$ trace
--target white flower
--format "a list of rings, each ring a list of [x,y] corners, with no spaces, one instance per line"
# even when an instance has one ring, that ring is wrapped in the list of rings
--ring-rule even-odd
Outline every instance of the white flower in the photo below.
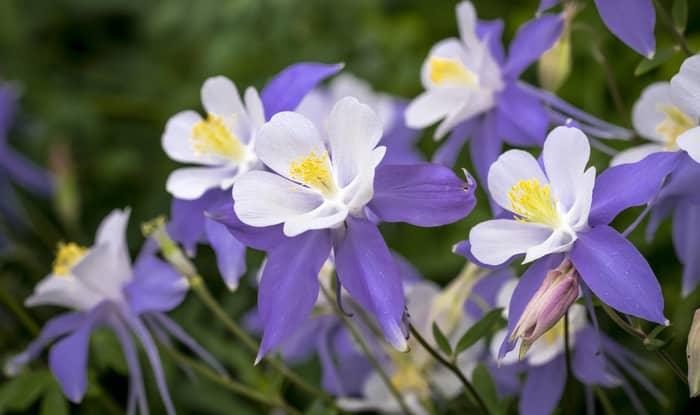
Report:
[[[163,148],[170,158],[179,162],[197,164],[204,167],[189,167],[176,170],[168,178],[166,188],[175,198],[195,200],[208,190],[214,188],[229,189],[239,175],[256,167],[258,160],[253,150],[256,133],[265,121],[263,105],[256,90],[250,86],[245,92],[245,107],[242,103],[236,87],[232,81],[222,76],[207,79],[201,89],[201,99],[208,116],[202,118],[196,111],[183,111],[171,117],[167,124],[162,139]]]
[[[569,127],[557,127],[546,138],[543,150],[544,172],[533,155],[521,150],[510,150],[501,155],[491,167],[488,176],[488,186],[491,196],[502,208],[513,213],[515,218],[490,220],[477,225],[469,232],[473,255],[481,262],[493,265],[501,264],[514,255],[526,253],[524,264],[552,253],[568,251],[577,238],[577,232],[588,229],[588,219],[595,180],[595,167],[586,169],[590,153],[590,147],[586,136],[578,129]]]
[[[125,239],[125,231],[130,213],[128,209],[114,211],[103,220],[96,234],[95,245],[89,248],[81,247],[74,243],[60,244],[51,274],[44,278],[37,286],[33,294],[26,301],[26,306],[49,305],[56,305],[78,310],[88,310],[104,300],[122,303],[126,300],[122,290],[125,283],[131,280],[133,275]]]
[[[695,160],[700,160],[700,131],[697,127],[700,116],[700,56],[694,56],[686,60],[681,67],[679,73],[672,78],[671,82],[658,82],[648,86],[634,105],[632,119],[635,130],[643,137],[651,141],[651,143],[640,145],[621,152],[612,159],[611,165],[616,165],[637,162],[654,152],[686,150]]]
[[[335,104],[328,119],[328,147],[313,123],[302,115],[294,112],[280,112],[260,129],[256,142],[255,151],[262,162],[274,172],[260,171],[251,171],[239,177],[232,188],[236,214],[247,225],[262,227],[283,223],[285,236],[296,236],[308,230],[330,228],[340,226],[348,215],[362,216],[364,206],[372,199],[375,168],[384,156],[385,148],[377,145],[382,135],[381,121],[367,105],[359,103],[356,98],[346,97]]]
[[[461,2],[456,9],[460,39],[451,38],[441,41],[433,47],[421,69],[421,80],[426,91],[413,100],[405,112],[406,124],[412,128],[424,128],[440,120],[444,119],[435,132],[435,138],[440,138],[460,122],[491,109],[495,104],[495,94],[504,88],[500,67],[491,54],[486,42],[479,39],[476,33],[476,15],[473,5],[469,2]]]
[[[533,343],[526,353],[525,358],[530,365],[535,366],[544,365],[565,351],[564,333],[564,318]],[[585,307],[579,304],[573,304],[569,309],[569,340],[572,350],[575,344],[578,332],[587,326]],[[504,318],[508,318],[508,307],[514,290],[519,280],[511,279],[502,286],[497,296],[497,307],[503,307]],[[493,336],[490,346],[490,351],[494,360],[498,360],[500,347],[507,335],[507,329],[503,329]],[[518,362],[518,353],[508,353],[500,360],[501,364],[509,365]],[[515,349],[519,349],[521,340],[518,338]]]

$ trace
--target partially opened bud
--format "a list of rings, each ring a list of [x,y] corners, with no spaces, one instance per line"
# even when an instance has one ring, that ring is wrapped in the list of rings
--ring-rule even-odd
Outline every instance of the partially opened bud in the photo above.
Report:
[[[577,298],[579,294],[579,275],[568,258],[555,269],[548,271],[541,285],[528,303],[509,340],[512,342],[519,338],[522,340],[519,355],[521,360],[529,348],[536,340],[554,326],[564,315]]]
[[[686,348],[688,363],[688,381],[690,392],[690,396],[693,397],[700,395],[700,309],[695,311],[695,312],[688,338],[687,349]]]
[[[578,9],[575,5],[570,5],[565,8],[564,13],[564,28],[561,35],[555,44],[541,56],[538,62],[538,77],[540,85],[545,89],[554,92],[561,86],[568,77],[570,73],[572,60],[571,53],[570,30],[571,22]]]

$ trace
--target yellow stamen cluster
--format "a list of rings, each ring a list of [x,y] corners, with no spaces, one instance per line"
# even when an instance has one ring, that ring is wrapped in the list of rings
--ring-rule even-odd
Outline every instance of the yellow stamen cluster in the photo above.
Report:
[[[478,84],[479,80],[476,74],[466,68],[462,63],[455,59],[432,57],[429,60],[429,77],[432,82],[436,84],[451,84],[468,87],[472,87]]]
[[[679,135],[680,135],[697,124],[687,115],[681,111],[678,107],[674,106],[663,105],[658,107],[658,110],[666,114],[666,118],[657,126],[656,131],[660,134],[664,136],[667,141],[666,148],[669,150],[673,150],[677,149],[676,141]]]
[[[560,220],[558,216],[555,204],[550,194],[550,185],[541,186],[540,182],[537,179],[533,178],[529,180],[521,180],[515,185],[512,188],[508,195],[511,202],[512,211],[517,214],[516,219],[523,222],[534,222],[556,227]]]
[[[76,263],[87,253],[88,249],[73,243],[69,243],[59,242],[55,259],[53,265],[52,274],[60,276],[65,276],[69,275],[71,267]]]
[[[412,392],[417,394],[420,396],[425,396],[429,393],[430,388],[425,376],[420,372],[418,368],[410,362],[405,362],[400,365],[392,376],[391,381],[398,391],[403,392]]]
[[[560,339],[562,339],[565,333],[564,318],[562,317],[553,327],[543,334],[542,338],[543,338],[547,345],[552,345]]]
[[[333,178],[329,169],[328,152],[326,151],[319,157],[313,150],[309,156],[303,157],[296,161],[290,163],[289,174],[291,178],[308,186],[324,194],[334,193],[336,187]]]
[[[232,133],[222,117],[211,114],[209,114],[206,120],[202,119],[193,126],[192,131],[191,142],[196,155],[217,155],[229,159],[239,161],[244,157],[245,150],[242,144]]]

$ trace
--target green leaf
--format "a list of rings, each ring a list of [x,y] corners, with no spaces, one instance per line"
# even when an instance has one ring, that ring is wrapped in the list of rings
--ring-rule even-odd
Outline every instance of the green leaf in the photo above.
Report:
[[[472,374],[472,382],[474,387],[488,409],[490,414],[495,415],[506,414],[506,405],[499,400],[496,386],[487,369],[484,364],[481,364],[475,368]]]
[[[671,12],[673,19],[675,25],[678,31],[684,32],[687,24],[687,19],[688,9],[687,0],[675,0],[673,4]]]
[[[433,322],[432,329],[435,340],[437,344],[443,353],[448,356],[452,356],[452,349],[447,338],[439,327],[436,322]]]
[[[652,59],[644,59],[639,63],[635,69],[634,74],[635,76],[639,76],[644,74],[656,68],[666,62],[674,56],[680,49],[676,46],[672,47],[657,49],[656,53]]]
[[[69,415],[69,410],[68,404],[66,401],[58,384],[54,380],[48,387],[42,399],[40,409],[40,415]]]
[[[25,411],[37,400],[51,380],[53,376],[47,371],[44,370],[40,371],[28,371],[20,373],[17,377],[11,379],[0,388],[0,413],[6,410],[17,411]]]
[[[105,329],[100,329],[93,332],[90,340],[91,344],[91,348],[94,352],[91,355],[95,365],[100,370],[110,369],[121,375],[128,375],[128,370],[123,353],[118,340],[113,331]]]
[[[481,339],[494,331],[503,327],[506,323],[502,316],[502,308],[497,308],[490,311],[464,333],[457,345],[455,353],[457,356]]]

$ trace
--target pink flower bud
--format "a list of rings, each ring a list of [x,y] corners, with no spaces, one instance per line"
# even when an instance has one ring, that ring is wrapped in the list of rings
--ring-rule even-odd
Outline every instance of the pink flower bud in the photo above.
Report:
[[[579,275],[569,259],[565,259],[556,269],[548,271],[541,285],[528,303],[509,340],[511,343],[520,337],[522,341],[518,357],[522,359],[529,348],[535,341],[553,327],[564,315],[577,298],[579,294]]]

